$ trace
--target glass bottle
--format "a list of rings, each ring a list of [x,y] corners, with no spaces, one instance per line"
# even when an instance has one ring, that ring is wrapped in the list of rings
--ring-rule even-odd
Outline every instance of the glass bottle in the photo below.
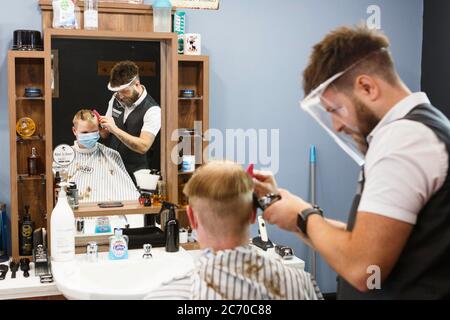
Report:
[[[98,30],[98,0],[85,0],[84,3],[84,29],[91,30]]]
[[[31,154],[27,159],[28,169],[28,173],[30,176],[37,175],[38,175],[38,163],[39,157],[37,153],[37,151],[35,147],[33,147],[31,153]]]
[[[153,196],[152,201],[153,206],[161,206],[161,205],[163,201],[167,201],[167,190],[165,180],[164,182],[161,175],[159,182],[158,180],[156,194]]]
[[[31,216],[29,212],[30,207],[31,206],[27,205],[25,207],[25,211],[24,215],[20,224],[20,255],[22,255],[27,256],[32,255],[33,243],[33,239],[34,223],[31,219]]]
[[[162,201],[167,201],[167,193],[166,182],[161,178],[158,182],[157,186],[159,199],[160,203],[164,202]]]
[[[154,32],[171,32],[172,22],[171,24],[172,3],[168,0],[154,0],[152,5],[153,9],[153,14]]]

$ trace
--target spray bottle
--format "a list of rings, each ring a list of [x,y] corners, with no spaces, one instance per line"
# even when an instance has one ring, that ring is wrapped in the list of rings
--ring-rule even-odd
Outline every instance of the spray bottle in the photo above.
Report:
[[[176,214],[175,210],[177,207],[176,205],[163,200],[161,209],[160,214],[167,209],[169,211],[168,215],[168,219],[165,226],[165,236],[166,244],[165,246],[166,252],[179,252],[179,223],[176,218]]]

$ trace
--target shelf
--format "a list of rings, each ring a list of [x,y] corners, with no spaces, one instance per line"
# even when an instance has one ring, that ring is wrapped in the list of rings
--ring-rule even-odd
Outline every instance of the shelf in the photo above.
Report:
[[[45,181],[45,174],[35,175],[36,176],[31,176],[27,174],[21,175],[19,174],[17,178],[19,182],[24,181],[42,181],[44,179]]]
[[[193,100],[203,100],[203,97],[193,97],[189,98],[185,97],[181,97],[177,98],[180,100],[184,100],[188,101]]]
[[[16,142],[20,142],[20,143],[28,141],[45,141],[45,136],[33,136],[29,137],[16,137]]]
[[[17,101],[30,100],[45,101],[45,98],[43,97],[16,97],[16,99]]]
[[[202,55],[197,55],[199,56],[193,55],[178,55],[178,61],[181,62],[203,62],[208,60],[208,56]]]
[[[74,210],[75,217],[92,217],[107,216],[118,215],[149,214],[157,214],[161,211],[161,207],[151,206],[153,207],[146,207],[142,205],[137,201],[123,201],[124,207],[110,208],[101,208],[95,203],[84,203],[79,205],[79,209]]]
[[[195,172],[191,171],[193,172],[178,172],[178,175],[182,176],[185,175],[191,175]]]
[[[9,53],[8,53],[10,57],[19,58],[28,58],[45,59],[45,52],[43,51],[29,51],[13,50],[9,50]]]
[[[14,259],[17,260],[19,260],[25,258],[29,259],[31,263],[32,261],[33,263],[33,256],[21,255],[19,255],[18,258]],[[16,272],[22,272],[20,269]],[[31,276],[31,273],[30,274]]]

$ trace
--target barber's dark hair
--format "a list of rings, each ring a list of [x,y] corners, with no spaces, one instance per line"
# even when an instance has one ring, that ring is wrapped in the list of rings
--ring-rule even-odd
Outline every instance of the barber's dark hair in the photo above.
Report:
[[[399,79],[395,69],[392,57],[388,50],[390,45],[389,40],[385,35],[378,31],[370,29],[365,26],[359,26],[355,27],[341,27],[331,32],[319,43],[314,46],[308,65],[304,71],[303,76],[303,88],[306,96],[315,88],[337,73],[344,71],[356,63],[357,63],[349,72],[339,79],[339,84],[347,88],[353,86],[353,82],[356,77],[361,74],[378,75],[384,80],[393,85],[397,84]]]
[[[128,83],[134,78],[139,75],[139,68],[134,62],[130,61],[123,61],[116,64],[112,69],[110,75],[110,83],[112,87],[118,87]]]

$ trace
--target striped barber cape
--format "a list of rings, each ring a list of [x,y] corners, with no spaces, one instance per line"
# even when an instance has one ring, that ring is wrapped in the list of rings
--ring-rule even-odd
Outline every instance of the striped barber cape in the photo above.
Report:
[[[184,276],[176,278],[165,283],[145,298],[149,300],[283,300],[319,300],[324,299],[314,278],[307,272],[284,265],[281,260],[277,260],[262,256],[252,246],[242,246],[234,249],[215,252],[209,249],[204,251],[196,264],[196,268]]]
[[[67,168],[68,172],[68,181],[76,183],[79,191],[79,203],[94,202],[119,201],[137,201],[139,197],[139,193],[132,180],[126,170],[120,154],[116,151],[101,144],[97,143],[93,149],[82,149],[78,147],[77,142],[75,142],[73,147],[75,151],[75,158],[71,165]]]

